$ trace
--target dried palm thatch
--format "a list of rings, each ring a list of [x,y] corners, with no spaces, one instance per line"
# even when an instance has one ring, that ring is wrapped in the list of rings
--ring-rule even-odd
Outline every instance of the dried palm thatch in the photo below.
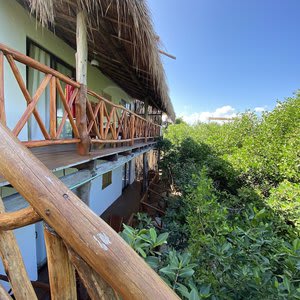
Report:
[[[150,14],[145,0],[47,0],[17,0],[26,8],[31,11],[42,24],[52,29],[57,35],[63,39],[74,48],[76,48],[76,13],[80,10],[84,10],[87,14],[89,34],[89,55],[90,59],[95,58],[100,61],[100,67],[101,71],[111,78],[129,94],[133,97],[142,100],[149,97],[151,104],[165,111],[173,120],[175,116],[172,104],[168,95],[168,88],[166,82],[165,75],[159,53],[158,40],[159,40],[154,32]]]

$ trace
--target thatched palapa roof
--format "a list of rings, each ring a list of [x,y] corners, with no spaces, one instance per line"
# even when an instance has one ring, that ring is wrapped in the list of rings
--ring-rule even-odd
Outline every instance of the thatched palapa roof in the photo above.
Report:
[[[41,0],[18,0],[26,9],[30,10],[43,25],[47,26],[55,32],[55,34],[64,40],[76,50],[76,15],[78,11],[83,9],[87,13],[88,21],[88,34],[89,60],[96,58],[100,63],[100,70],[114,81],[131,96],[143,101],[148,97],[151,105],[155,106],[168,114],[171,118],[175,117],[173,107],[168,94],[168,88],[166,82],[165,75],[159,52],[159,40],[154,31],[149,11],[145,0]]]

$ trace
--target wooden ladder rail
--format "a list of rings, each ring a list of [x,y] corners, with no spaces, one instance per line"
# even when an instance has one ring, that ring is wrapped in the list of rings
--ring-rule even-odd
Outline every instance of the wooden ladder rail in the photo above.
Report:
[[[124,299],[180,299],[162,280],[128,244],[100,218],[94,213],[51,172],[25,147],[13,135],[6,127],[0,124],[0,172],[31,205],[38,214],[63,239],[64,243],[78,255]]]

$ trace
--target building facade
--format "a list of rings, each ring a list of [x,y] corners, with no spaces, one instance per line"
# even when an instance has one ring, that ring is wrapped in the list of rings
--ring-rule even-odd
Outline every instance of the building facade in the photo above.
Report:
[[[133,93],[132,80],[111,71],[106,62],[105,55],[99,56],[99,51],[88,41],[87,86],[91,92],[88,96],[86,112],[88,133],[90,141],[89,152],[84,155],[77,154],[76,146],[72,142],[81,138],[76,137],[77,126],[71,124],[78,114],[75,105],[71,103],[75,87],[63,81],[58,82],[60,77],[53,75],[46,84],[45,73],[33,67],[32,62],[26,64],[9,50],[15,51],[41,64],[76,82],[76,51],[68,35],[68,26],[59,31],[59,26],[63,27],[64,22],[56,20],[56,24],[47,28],[41,25],[38,17],[31,13],[26,1],[12,1],[0,0],[0,53],[5,56],[2,72],[3,78],[2,94],[4,99],[2,109],[5,113],[5,123],[32,152],[90,207],[99,216],[121,196],[124,189],[136,181],[136,160],[141,165],[141,155],[154,157],[156,141],[161,129],[147,122],[147,113],[145,108],[140,119],[135,104],[139,91]],[[30,280],[37,280],[38,270],[46,261],[46,252],[43,234],[43,221],[14,230]],[[6,212],[16,211],[29,205],[6,180],[5,175],[0,178],[0,195],[4,202]],[[150,96],[140,100],[157,108],[150,111],[166,111],[166,105],[156,99],[160,97],[149,92]],[[21,79],[33,103],[41,85],[46,85],[41,91],[34,107],[30,111],[30,103],[26,100],[20,84]],[[121,60],[123,55],[128,62],[128,57],[120,49],[120,54],[116,55]],[[12,66],[16,66],[20,76],[19,82]],[[142,87],[144,83],[138,77],[136,84]],[[42,128],[51,135],[47,141]],[[103,106],[104,116],[98,115],[96,110],[101,111]],[[23,122],[26,111],[29,117]],[[96,96],[97,100],[105,102],[98,106]],[[5,273],[1,264],[0,273]],[[155,168],[156,163],[152,161],[151,166]],[[59,139],[54,137],[60,131]],[[158,116],[152,120],[161,120]],[[14,59],[14,63],[9,61],[9,58]],[[55,103],[51,99],[55,98]],[[65,105],[69,105],[68,110]]]

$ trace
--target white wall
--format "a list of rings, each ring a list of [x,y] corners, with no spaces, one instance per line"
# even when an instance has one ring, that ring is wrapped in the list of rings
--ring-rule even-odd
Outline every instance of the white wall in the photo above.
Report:
[[[31,225],[18,229],[14,230],[14,233],[16,237],[26,269],[29,276],[30,280],[37,280],[37,266],[36,255],[35,232],[35,225]],[[5,272],[1,260],[0,262],[0,274],[4,274],[5,276]],[[8,291],[9,288],[9,284],[1,280],[1,284],[3,284]]]
[[[121,196],[122,192],[122,167],[112,170],[112,184],[108,186],[102,191],[102,175],[92,181],[90,195],[90,207],[97,215],[101,215],[117,198]]]
[[[37,265],[45,261],[46,257],[46,253],[43,235],[43,226],[42,222],[38,222],[37,224],[24,227],[14,231],[18,242],[27,271],[31,280],[37,280]],[[115,200],[121,196],[122,192],[122,173],[123,165],[111,171],[112,173],[112,184],[108,186],[102,191],[102,176],[98,177],[91,182],[90,201],[90,207],[97,215],[101,215]],[[130,185],[135,181],[135,159],[131,159],[131,176]],[[0,263],[0,274],[5,274],[1,261]],[[10,285],[3,282],[3,283],[8,290]],[[36,230],[39,237],[36,240]],[[13,208],[9,206],[9,211]]]

